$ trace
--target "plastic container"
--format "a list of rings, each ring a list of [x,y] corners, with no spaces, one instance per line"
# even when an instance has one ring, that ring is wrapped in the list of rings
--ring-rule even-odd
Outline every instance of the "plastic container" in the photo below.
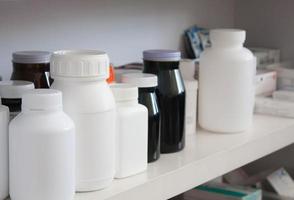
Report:
[[[3,200],[8,196],[9,192],[9,183],[8,172],[9,174],[8,165],[9,162],[8,157],[8,131],[9,113],[9,108],[0,104],[0,200]]]
[[[179,68],[179,62],[181,58],[181,53],[177,51],[169,50],[149,50],[143,52],[144,66],[143,73],[149,73],[154,74],[158,76],[158,88],[156,89],[156,93],[159,101],[161,116],[161,153],[170,153],[177,152],[183,149],[185,145],[185,132],[184,128],[185,120],[185,89],[184,84]]]
[[[250,127],[252,123],[254,102],[254,90],[256,66],[256,60],[252,53],[247,49],[243,47],[246,36],[246,32],[242,30],[232,29],[218,29],[210,31],[210,35],[212,43],[212,48],[205,50],[200,59],[199,96],[199,122],[201,127],[208,130],[216,132],[232,133],[244,131]]]
[[[11,80],[24,80],[28,81],[33,82],[36,88],[49,88],[52,82],[52,80],[49,75],[51,53],[46,51],[17,51],[19,52],[14,52],[12,56],[13,68],[13,72],[11,76]]]
[[[129,74],[122,74],[122,82],[137,86],[139,89],[139,103],[147,107],[148,111],[148,162],[153,162],[159,159],[160,155],[160,117],[159,106],[157,98],[155,91],[158,84],[158,80],[156,75],[151,74],[135,73]]]
[[[113,95],[106,80],[109,76],[109,59],[106,53],[94,50],[86,50],[82,51],[57,51],[52,55],[51,66],[51,75],[54,80],[52,88],[62,91],[63,95],[64,110],[73,120],[76,126],[76,140],[77,146],[76,157],[77,174],[76,172],[77,191],[82,192],[102,189],[110,185],[114,177],[115,171],[115,103]]]
[[[138,103],[138,88],[127,84],[115,84],[110,87],[114,95],[117,107],[117,118],[116,153],[116,171],[115,178],[123,178],[137,174],[146,170],[147,168],[147,162],[148,118],[148,112],[146,107]]]
[[[24,81],[0,81],[0,93],[2,104],[8,106],[10,111],[10,119],[12,119],[21,112],[22,96],[27,92],[33,89],[34,89],[34,85],[32,82]]]
[[[60,91],[45,89],[31,90],[23,96],[22,112],[15,118],[11,122],[9,128],[9,135],[10,177],[10,195],[12,200],[71,200],[74,198],[75,186],[75,131],[73,121],[62,111],[62,95]]]

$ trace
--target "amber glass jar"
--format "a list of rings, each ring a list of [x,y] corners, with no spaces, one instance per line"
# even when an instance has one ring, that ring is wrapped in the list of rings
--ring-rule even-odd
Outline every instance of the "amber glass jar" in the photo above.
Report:
[[[24,80],[29,81],[34,83],[36,89],[37,88],[49,88],[52,82],[52,80],[49,75],[50,67],[50,60],[51,54],[50,52],[42,51],[20,51],[18,52],[14,52],[12,56],[13,70],[12,77],[11,75],[11,80]]]

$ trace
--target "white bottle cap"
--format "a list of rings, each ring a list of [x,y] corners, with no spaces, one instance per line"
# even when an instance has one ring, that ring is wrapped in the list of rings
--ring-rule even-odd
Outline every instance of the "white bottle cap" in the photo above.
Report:
[[[33,64],[44,63],[48,63],[50,62],[51,52],[43,51],[17,51],[19,52],[14,52],[12,55],[12,62],[16,63]]]
[[[20,81],[14,80],[16,81],[0,81],[0,95],[2,98],[13,99],[18,99],[22,98],[23,94],[30,90],[34,89],[34,85],[32,82],[26,81]]]
[[[54,52],[51,58],[50,67],[50,73],[52,78],[64,77],[79,78],[94,78],[105,79],[109,77],[109,60],[108,56],[105,52],[94,50],[63,50]]]
[[[242,45],[245,41],[246,37],[246,32],[245,30],[235,29],[214,29],[210,31],[210,40],[212,41],[212,45],[215,43],[225,43],[229,42],[242,43]]]
[[[156,75],[144,73],[130,73],[126,74],[122,74],[122,83],[127,83],[136,86],[140,88],[144,88],[155,87],[158,85],[158,79]]]
[[[110,85],[110,87],[113,93],[116,102],[117,101],[126,101],[131,100],[138,99],[138,88],[134,86],[128,84],[124,84],[118,83],[120,84],[114,84]]]
[[[32,110],[36,111],[53,110],[58,110],[62,109],[62,94],[60,91],[51,89],[36,89],[28,92],[23,95],[22,102],[22,110]]]

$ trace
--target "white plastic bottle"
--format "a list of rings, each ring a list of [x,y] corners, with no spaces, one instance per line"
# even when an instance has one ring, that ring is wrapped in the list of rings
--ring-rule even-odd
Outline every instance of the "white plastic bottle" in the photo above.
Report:
[[[116,153],[116,178],[123,178],[134,175],[141,172],[145,171],[147,168],[148,128],[148,111],[146,107],[138,103],[138,88],[127,84],[113,84],[111,88],[115,98],[117,106],[117,118]]]
[[[230,133],[243,131],[249,128],[252,124],[254,101],[254,78],[256,70],[256,60],[251,51],[243,47],[247,33],[243,30],[231,29],[217,29],[210,32],[212,47],[204,51],[200,58],[199,92],[199,120],[200,126],[208,130],[216,132],[226,132]]]
[[[9,157],[10,195],[12,200],[73,200],[75,189],[75,131],[73,121],[63,112],[62,105],[62,95],[60,91],[47,89],[38,89],[27,92],[22,99],[22,112],[12,120],[9,126]]]
[[[8,131],[9,113],[9,108],[0,104],[0,200],[4,200],[8,195],[9,190],[8,169]]]
[[[109,74],[109,59],[106,53],[100,51],[90,50],[85,50],[81,51],[58,51],[52,54],[50,69],[51,75],[54,81],[51,87],[62,91],[63,95],[64,110],[73,120],[76,126],[76,142],[77,146],[76,157],[76,180],[77,186],[76,190],[80,192],[93,191],[105,188],[110,185],[114,177],[115,171],[115,103],[113,95],[106,80]]]

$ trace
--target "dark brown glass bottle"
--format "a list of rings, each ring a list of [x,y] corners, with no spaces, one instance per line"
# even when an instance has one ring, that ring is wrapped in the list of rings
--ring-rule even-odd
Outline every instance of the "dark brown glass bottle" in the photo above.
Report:
[[[49,75],[50,69],[50,58],[51,54],[50,52],[42,51],[19,51],[21,52],[17,52],[13,53],[13,60],[12,58],[13,66],[13,71],[11,76],[11,80],[24,80],[29,81],[34,83],[36,89],[37,88],[49,88],[53,80],[51,79]]]
[[[177,152],[181,150],[185,147],[185,132],[184,128],[185,112],[185,89],[183,80],[181,74],[179,70],[179,62],[181,57],[180,52],[176,51],[168,50],[151,50],[147,51],[144,51],[143,55],[144,59],[144,73],[150,73],[158,75],[158,86],[156,92],[159,101],[159,105],[161,116],[161,153],[170,153]]]

